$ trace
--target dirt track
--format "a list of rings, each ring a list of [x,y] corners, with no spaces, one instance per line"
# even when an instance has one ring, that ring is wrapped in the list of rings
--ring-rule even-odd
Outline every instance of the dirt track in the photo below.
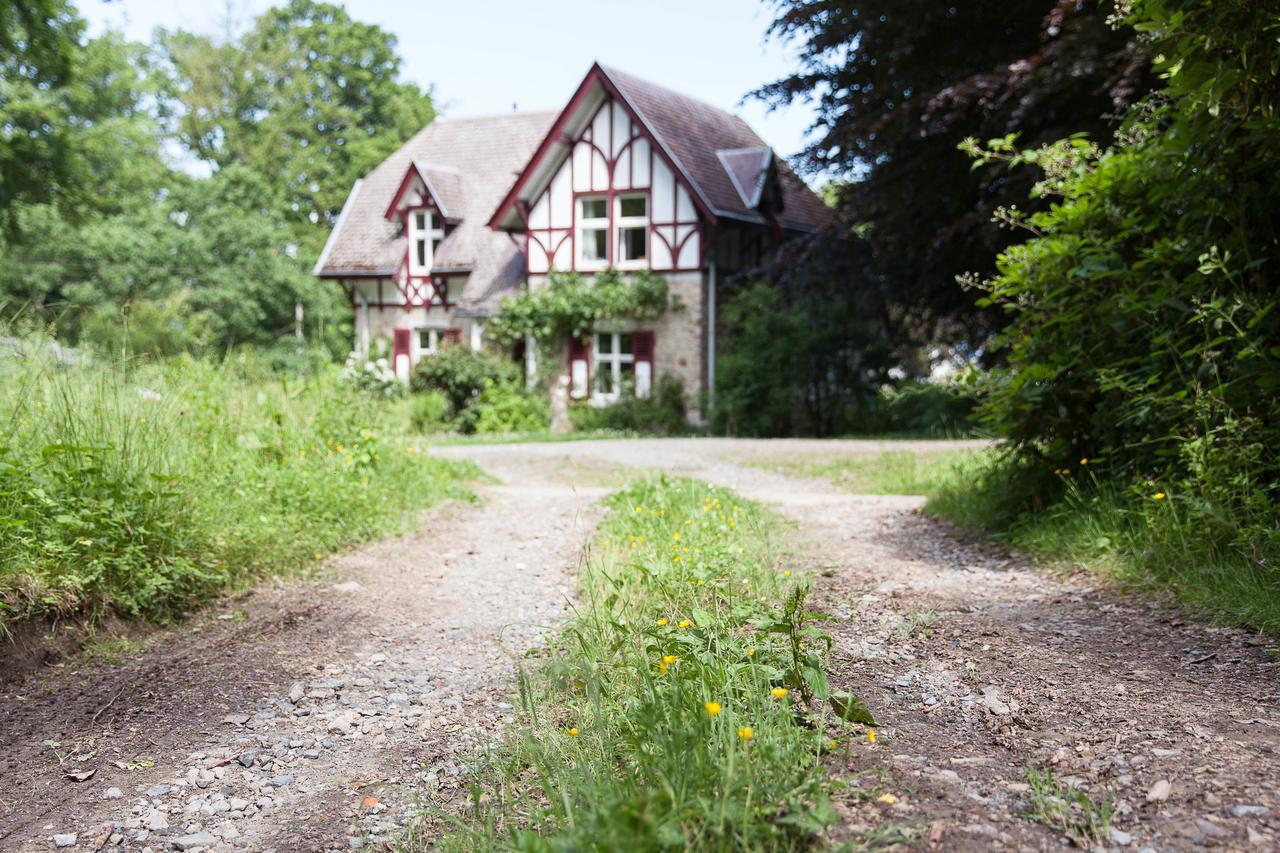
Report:
[[[919,498],[848,496],[825,482],[793,479],[741,463],[753,455],[878,453],[878,443],[676,440],[450,447],[439,454],[473,459],[503,481],[480,507],[456,506],[432,515],[422,533],[343,557],[330,584],[271,586],[190,623],[153,636],[143,651],[118,666],[51,668],[5,689],[0,702],[0,849],[51,849],[54,833],[77,833],[78,850],[118,831],[123,845],[159,849],[185,835],[243,849],[322,849],[393,836],[419,793],[445,802],[457,791],[460,756],[502,728],[514,654],[534,645],[562,611],[578,549],[595,516],[595,498],[636,468],[659,469],[718,482],[776,506],[799,524],[803,566],[814,573],[816,604],[834,616],[836,682],[865,697],[881,724],[879,742],[849,750],[842,774],[886,768],[876,787],[899,797],[893,806],[866,802],[870,773],[843,800],[842,838],[875,831],[946,849],[1059,848],[1065,838],[1020,815],[1029,802],[1025,766],[1050,767],[1059,779],[1117,799],[1112,847],[1275,849],[1280,820],[1280,667],[1259,637],[1189,624],[1156,607],[1095,588],[1088,577],[1053,579],[1011,556],[953,538],[943,526],[918,515]],[[62,774],[73,766],[98,771],[88,782],[72,782]],[[938,449],[946,443],[913,443],[919,451]]]

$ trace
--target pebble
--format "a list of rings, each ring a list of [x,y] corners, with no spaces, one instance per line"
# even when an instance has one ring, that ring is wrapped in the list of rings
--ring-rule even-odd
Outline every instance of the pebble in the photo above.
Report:
[[[193,834],[182,836],[171,841],[172,845],[179,850],[187,850],[200,847],[210,847],[218,844],[218,839],[208,831],[202,831]]]
[[[267,782],[267,784],[273,787],[285,787],[293,784],[294,778],[292,775],[286,774],[270,778]]]
[[[1230,813],[1235,817],[1242,817],[1268,814],[1269,810],[1268,806],[1256,805],[1237,805],[1230,808]]]
[[[102,799],[107,800],[114,800],[123,798],[123,792],[120,788],[114,787],[110,787],[102,794]]]
[[[153,809],[148,814],[143,820],[143,826],[152,831],[164,830],[169,828],[169,823],[167,817],[163,812]]]
[[[167,795],[173,790],[172,786],[165,784],[159,784],[149,789],[146,793],[147,796],[151,798],[158,798]]]
[[[1109,834],[1110,840],[1115,844],[1123,847],[1132,844],[1132,835],[1117,828],[1111,826]]]
[[[75,833],[64,833],[53,835],[53,842],[57,848],[73,847],[77,842],[78,835]]]

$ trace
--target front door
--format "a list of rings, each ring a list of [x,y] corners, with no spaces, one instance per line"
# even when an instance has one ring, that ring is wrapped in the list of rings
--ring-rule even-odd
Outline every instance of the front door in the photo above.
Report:
[[[411,368],[411,338],[412,330],[398,328],[393,330],[393,366],[396,376],[403,381],[408,382]]]

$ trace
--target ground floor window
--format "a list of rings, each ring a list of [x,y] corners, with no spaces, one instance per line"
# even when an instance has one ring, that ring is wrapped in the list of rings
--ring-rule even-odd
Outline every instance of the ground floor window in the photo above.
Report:
[[[440,342],[440,336],[441,330],[434,328],[420,328],[418,331],[418,349],[419,355],[431,355],[437,353]]]
[[[635,373],[635,362],[632,333],[602,332],[594,335],[593,358],[594,396],[608,400],[617,399],[625,389],[634,389]]]

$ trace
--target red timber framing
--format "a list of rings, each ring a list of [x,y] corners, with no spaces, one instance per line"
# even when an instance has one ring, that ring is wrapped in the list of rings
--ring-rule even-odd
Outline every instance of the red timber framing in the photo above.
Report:
[[[599,65],[595,63],[491,218],[488,227],[502,229],[501,221],[510,209],[515,211],[530,241],[538,244],[546,254],[549,268],[554,266],[556,254],[564,244],[575,240],[578,228],[578,199],[583,196],[606,196],[608,200],[608,255],[612,264],[617,259],[616,197],[620,195],[643,194],[648,197],[649,223],[649,258],[655,241],[660,239],[672,256],[669,267],[648,267],[653,272],[697,271],[703,266],[706,248],[704,223],[714,225],[718,218],[656,137]],[[579,142],[589,145],[592,158],[599,156],[606,166],[607,187],[578,190],[574,151]],[[630,188],[616,189],[615,172],[623,154],[632,150],[636,141],[642,137],[649,143],[648,186],[634,186],[635,159],[627,156]],[[556,175],[567,165],[570,171],[569,178],[573,205],[569,229],[555,227],[550,194]],[[530,203],[521,202],[519,195],[539,165],[558,143],[567,153],[564,160],[552,171],[545,187]],[[655,162],[660,159],[673,175],[672,206],[669,219],[661,218],[668,212],[654,210],[652,187]],[[592,114],[576,137],[566,133],[566,126],[593,91],[593,84],[599,84],[607,97]],[[630,120],[631,135],[611,158],[607,152],[614,151],[615,111],[620,108]],[[679,266],[680,251],[694,234],[699,235],[699,257],[694,265]],[[529,228],[529,211],[547,195],[547,227]],[[696,210],[694,219],[681,220],[678,213],[679,196],[676,186],[684,188]],[[602,110],[609,110],[608,140],[595,140],[594,135],[596,120]],[[571,268],[578,272],[577,247],[571,246]],[[669,236],[658,229],[669,229]],[[526,251],[526,274],[528,270],[528,255]],[[582,272],[599,271],[594,268]]]
[[[411,274],[410,253],[413,249],[409,217],[414,211],[427,210],[439,218],[447,237],[451,226],[447,219],[447,212],[443,210],[432,195],[429,182],[416,163],[411,162],[384,215],[388,221],[399,221],[405,247],[398,266],[391,278],[401,298],[399,302],[387,303],[383,297],[383,281],[379,278],[377,304],[369,303],[369,307],[386,308],[400,307],[406,312],[416,308],[429,309],[433,307],[450,308],[445,277],[437,274],[417,275]],[[405,196],[416,180],[421,184],[422,204],[411,207],[404,204]],[[354,292],[350,296],[354,305]]]
[[[408,311],[417,308],[429,309],[435,306],[447,310],[455,306],[448,299],[446,278],[442,275],[411,277],[407,275],[407,254],[394,278],[389,278],[383,275],[361,277],[365,280],[375,280],[377,285],[376,299],[366,301],[365,306],[372,309],[401,309]],[[350,276],[342,281],[350,305],[353,309],[357,306],[355,286],[348,280],[354,281],[356,277]],[[391,294],[398,294],[400,298],[396,301],[390,301]],[[399,280],[403,274],[404,284]]]

